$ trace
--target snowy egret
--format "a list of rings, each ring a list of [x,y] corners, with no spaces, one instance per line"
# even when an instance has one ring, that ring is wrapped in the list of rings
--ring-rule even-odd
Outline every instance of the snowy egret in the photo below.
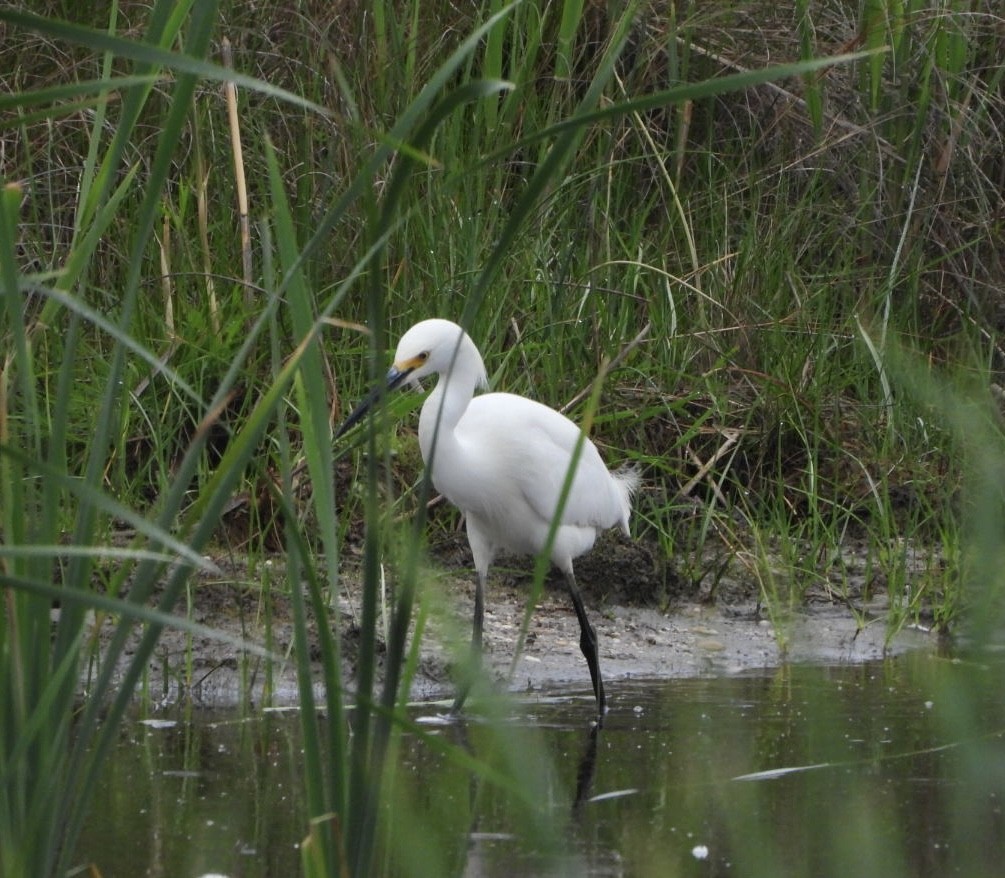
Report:
[[[486,369],[477,347],[460,326],[444,319],[429,319],[412,326],[401,339],[384,386],[376,388],[356,408],[336,434],[336,439],[358,422],[381,393],[432,374],[440,375],[437,385],[422,406],[418,432],[420,450],[434,487],[463,512],[477,576],[471,649],[477,661],[481,648],[486,580],[490,564],[499,550],[532,555],[544,550],[581,430],[562,414],[538,402],[518,395],[496,392],[474,396],[476,389],[487,385]],[[573,478],[550,551],[550,560],[563,572],[581,629],[580,646],[590,670],[599,717],[607,711],[595,632],[589,621],[574,577],[573,560],[591,549],[599,531],[618,526],[628,535],[632,498],[640,479],[633,467],[610,473],[592,441],[584,439]],[[454,706],[458,710],[465,698],[462,690]]]

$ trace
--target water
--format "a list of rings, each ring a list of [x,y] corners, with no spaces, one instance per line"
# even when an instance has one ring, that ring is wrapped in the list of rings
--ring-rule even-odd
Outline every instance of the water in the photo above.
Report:
[[[411,733],[402,738],[397,783],[388,815],[390,872],[404,862],[414,874],[484,876],[543,875],[807,875],[999,875],[1005,852],[1002,798],[1005,794],[1005,707],[999,666],[951,662],[925,653],[859,666],[796,666],[726,677],[662,681],[612,681],[613,709],[597,735],[589,726],[593,692],[569,693],[518,704],[502,730],[486,722],[439,725],[435,708],[419,706],[414,714],[433,741],[461,747],[470,758],[516,775],[531,807]],[[298,846],[306,831],[297,716],[291,712],[235,713],[195,712],[166,727],[130,722],[102,783],[81,849],[81,862],[95,862],[102,876],[296,876],[300,870]]]

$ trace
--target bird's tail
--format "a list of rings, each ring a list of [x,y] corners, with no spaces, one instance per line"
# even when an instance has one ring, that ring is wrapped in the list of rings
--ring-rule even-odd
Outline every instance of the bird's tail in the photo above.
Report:
[[[611,474],[614,481],[622,512],[620,524],[626,536],[630,536],[629,523],[633,499],[640,485],[641,475],[639,468],[633,464],[626,464]]]

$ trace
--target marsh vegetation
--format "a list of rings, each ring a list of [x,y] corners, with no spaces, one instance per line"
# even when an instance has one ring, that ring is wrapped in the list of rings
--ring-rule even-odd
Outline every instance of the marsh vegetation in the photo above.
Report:
[[[331,444],[333,427],[387,366],[388,346],[421,317],[442,316],[464,323],[486,358],[491,386],[535,397],[585,423],[608,460],[632,459],[644,475],[632,527],[646,575],[631,600],[664,611],[688,601],[757,603],[783,642],[793,614],[821,599],[889,632],[920,624],[980,650],[1001,637],[1003,572],[1003,360],[1005,133],[1003,18],[991,0],[698,3],[180,2],[76,4],[49,2],[0,8],[0,290],[0,876],[63,875],[76,863],[76,842],[126,710],[149,696],[149,669],[164,627],[296,669],[305,777],[303,873],[368,875],[389,864],[383,794],[395,784],[395,757],[425,631],[447,603],[433,573],[455,542],[456,512],[428,502],[411,416],[422,397],[397,395],[356,443]],[[513,797],[529,826],[538,808],[497,700],[485,697],[483,731],[503,757],[483,762],[430,736],[427,744]],[[248,638],[201,615],[199,582],[218,574],[223,559],[246,570]],[[347,586],[359,595],[349,668],[339,613]],[[962,741],[975,709],[962,685],[950,726]],[[978,757],[1000,774],[1002,755],[983,738]],[[277,651],[275,607],[281,604],[290,636]],[[547,566],[538,564],[528,594],[539,598]],[[182,658],[177,678],[191,684],[196,669]]]

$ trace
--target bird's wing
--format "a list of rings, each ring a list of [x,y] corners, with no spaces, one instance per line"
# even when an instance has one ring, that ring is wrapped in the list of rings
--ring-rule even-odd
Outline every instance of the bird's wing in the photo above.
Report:
[[[459,438],[478,446],[485,464],[484,478],[521,494],[533,511],[544,521],[550,521],[557,506],[580,433],[579,427],[559,412],[527,398],[503,393],[493,393],[474,397],[457,428]],[[562,515],[563,523],[608,528],[621,521],[622,512],[615,485],[594,444],[587,438],[583,443],[574,478]]]

